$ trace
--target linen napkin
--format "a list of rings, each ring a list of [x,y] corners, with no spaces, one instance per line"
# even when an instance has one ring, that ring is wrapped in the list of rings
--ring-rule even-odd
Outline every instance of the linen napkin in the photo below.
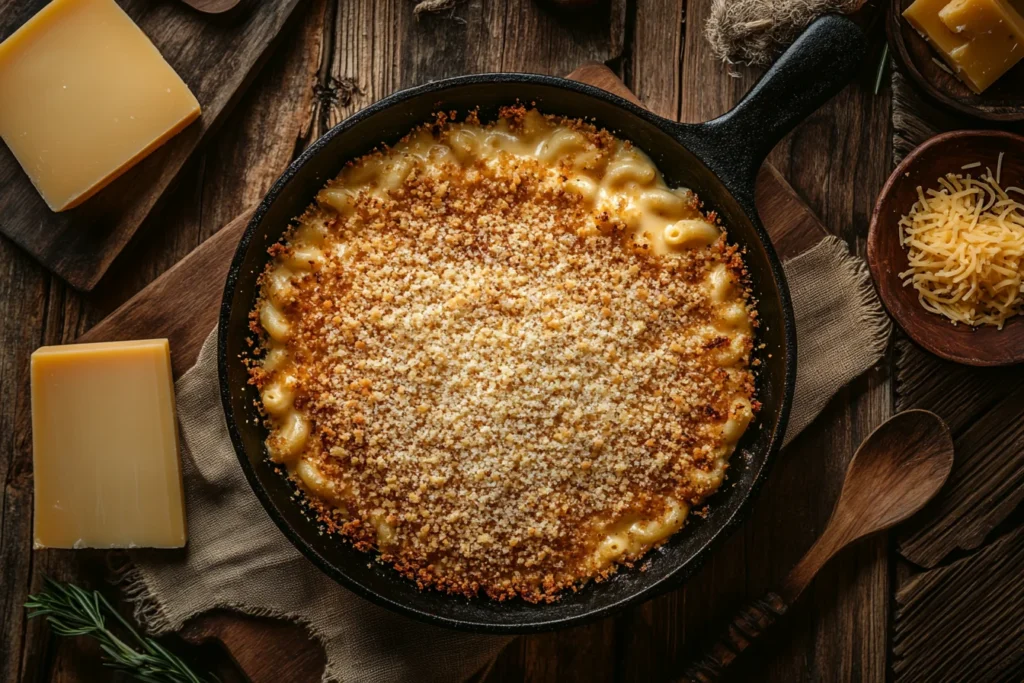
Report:
[[[491,663],[510,638],[467,634],[423,624],[378,607],[337,585],[303,557],[282,534],[262,508],[242,473],[230,441],[219,402],[215,331],[208,336],[195,366],[177,382],[176,390],[182,438],[183,471],[190,539],[186,550],[177,560],[157,559],[135,551],[125,581],[140,624],[156,634],[177,630],[192,616],[218,607],[235,609],[251,615],[279,617],[301,623],[326,650],[324,681],[381,683],[395,681],[462,681]],[[848,253],[845,243],[829,236],[812,249],[784,264],[795,308],[798,343],[798,374],[787,443],[809,424],[838,389],[873,365],[885,351],[890,327],[862,262]]]

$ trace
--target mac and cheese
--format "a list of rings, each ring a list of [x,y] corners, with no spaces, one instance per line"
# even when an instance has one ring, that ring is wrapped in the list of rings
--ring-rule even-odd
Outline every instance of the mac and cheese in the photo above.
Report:
[[[250,369],[269,425],[268,455],[290,473],[308,495],[323,522],[424,585],[458,593],[552,601],[560,590],[609,573],[665,542],[724,480],[728,459],[757,411],[751,366],[754,318],[742,278],[743,262],[712,215],[705,215],[692,191],[668,187],[649,157],[630,144],[590,125],[515,107],[490,124],[441,116],[435,123],[416,129],[395,146],[351,163],[327,185],[272,252],[252,321],[264,351]]]

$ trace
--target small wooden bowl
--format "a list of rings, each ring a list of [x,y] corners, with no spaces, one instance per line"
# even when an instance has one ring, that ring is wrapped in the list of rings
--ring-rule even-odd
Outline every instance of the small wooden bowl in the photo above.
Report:
[[[960,363],[977,366],[1002,366],[1024,362],[1024,315],[1018,315],[1008,320],[1001,331],[989,326],[973,328],[963,324],[954,325],[946,318],[926,311],[919,302],[917,291],[911,286],[904,286],[897,274],[908,269],[907,255],[899,240],[898,223],[917,200],[916,187],[938,188],[938,178],[948,173],[969,173],[976,178],[986,165],[995,173],[999,153],[1004,152],[1001,185],[1024,187],[1024,137],[1001,131],[955,131],[933,137],[911,152],[890,176],[878,198],[872,217],[867,242],[867,259],[871,273],[884,304],[894,319],[916,343],[938,356]],[[980,161],[983,167],[965,170],[960,167]]]
[[[914,0],[893,0],[889,5],[886,26],[890,48],[898,68],[935,101],[956,111],[979,118],[995,121],[1024,121],[1024,61],[1018,64],[980,95],[976,94],[954,75],[943,68],[945,64],[934,49],[902,16],[903,12]]]

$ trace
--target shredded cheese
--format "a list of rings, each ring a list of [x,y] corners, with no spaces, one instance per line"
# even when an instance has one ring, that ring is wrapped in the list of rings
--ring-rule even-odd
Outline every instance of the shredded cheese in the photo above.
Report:
[[[1001,330],[1006,320],[1024,310],[1024,283],[1021,272],[1024,267],[1024,204],[1009,196],[1008,192],[1024,193],[1017,187],[1002,188],[999,183],[1002,167],[1001,154],[995,178],[989,170],[979,178],[950,173],[939,179],[940,190],[917,188],[918,200],[907,215],[902,217],[899,226],[901,245],[908,250],[909,269],[899,274],[905,286],[911,285],[917,290],[921,305],[927,310],[947,317],[955,324],[962,322],[972,326],[994,325]]]

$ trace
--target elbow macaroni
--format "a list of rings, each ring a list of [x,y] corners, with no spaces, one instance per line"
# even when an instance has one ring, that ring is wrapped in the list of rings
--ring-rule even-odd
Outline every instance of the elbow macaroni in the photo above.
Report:
[[[317,206],[303,218],[287,250],[277,256],[265,275],[258,320],[268,339],[262,368],[269,378],[259,393],[272,428],[266,446],[272,461],[285,465],[305,490],[343,510],[345,486],[325,475],[317,464],[312,419],[296,407],[296,383],[288,343],[292,332],[287,310],[295,295],[294,283],[298,278],[315,277],[328,259],[345,256],[345,245],[325,245],[331,221],[354,215],[360,196],[380,197],[400,189],[412,174],[442,174],[444,164],[456,164],[466,168],[490,164],[504,154],[532,157],[557,169],[557,190],[574,194],[595,213],[617,217],[625,239],[647,246],[656,254],[669,258],[689,250],[709,249],[722,239],[722,231],[701,213],[695,196],[690,190],[669,188],[649,157],[621,140],[613,150],[598,150],[578,131],[529,111],[516,131],[504,119],[488,127],[470,123],[450,124],[440,139],[421,129],[382,154],[373,155],[348,166],[317,195]],[[735,273],[719,262],[706,275],[702,286],[714,315],[704,341],[716,343],[709,356],[722,369],[741,367],[749,357],[752,342],[751,315]],[[690,508],[689,503],[670,498],[662,512],[651,519],[630,514],[601,528],[590,562],[596,573],[661,544],[683,526]],[[727,460],[754,417],[754,406],[746,396],[735,397],[728,414],[718,428],[717,465],[710,471],[696,471],[696,484],[710,490],[722,484]],[[383,511],[375,511],[365,520],[375,531],[378,548],[394,544],[396,531]]]

